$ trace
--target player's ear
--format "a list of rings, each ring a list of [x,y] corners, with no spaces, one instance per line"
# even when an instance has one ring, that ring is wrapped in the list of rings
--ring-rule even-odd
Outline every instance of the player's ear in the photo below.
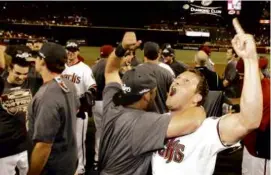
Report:
[[[202,95],[201,95],[198,93],[194,95],[193,99],[193,103],[198,104],[202,99]]]

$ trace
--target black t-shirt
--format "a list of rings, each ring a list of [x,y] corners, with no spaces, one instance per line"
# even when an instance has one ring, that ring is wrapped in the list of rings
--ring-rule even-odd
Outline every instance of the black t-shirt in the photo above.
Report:
[[[170,121],[170,114],[161,114],[143,111],[129,108],[125,108],[121,106],[115,106],[112,100],[113,95],[121,89],[121,85],[117,83],[110,83],[105,87],[103,101],[104,106],[103,107],[104,114],[102,120],[102,129],[100,146],[99,161],[100,162],[99,167],[101,171],[101,175],[144,175],[146,174],[152,158],[153,151],[163,148],[164,141],[166,136],[168,125]]]
[[[22,123],[21,116],[21,112],[16,113],[18,114],[12,115],[10,114],[4,109],[0,105],[0,154],[0,158],[1,158],[17,154],[26,150],[28,145],[27,140],[26,134],[25,123]]]
[[[217,73],[210,70],[206,67],[195,67],[195,69],[199,70],[205,77],[207,81],[209,88],[209,90],[214,91],[219,91],[223,89],[222,82],[222,81]]]
[[[168,111],[168,109],[166,105],[167,94],[169,91],[169,90],[174,78],[172,74],[170,72],[165,70],[166,69],[162,67],[157,64],[148,63],[144,63],[138,66],[137,67],[138,70],[146,68],[153,71],[156,78],[157,86],[157,92],[155,100],[155,105],[153,110],[151,111],[153,112],[157,112],[161,114],[169,112]]]
[[[1,131],[0,142],[4,140],[8,140],[7,142],[3,142],[1,146],[5,151],[0,156],[8,156],[16,154],[23,151],[27,150],[27,146],[29,142],[27,135],[27,130],[28,122],[27,115],[27,109],[32,99],[33,95],[40,86],[40,84],[36,82],[41,81],[33,76],[28,77],[22,85],[10,84],[7,80],[8,74],[7,70],[2,73],[3,80],[4,78],[5,84],[4,91],[1,97],[1,104],[2,110],[0,118]],[[11,147],[9,142],[15,143]]]
[[[172,63],[169,65],[172,69],[174,72],[176,77],[185,71],[186,71],[188,66],[183,63],[181,63],[178,61],[177,61],[174,59]]]
[[[104,75],[105,71],[106,61],[108,59],[101,59],[99,62],[92,67],[92,71],[96,82],[97,88],[96,100],[99,101],[103,100],[102,99],[102,95],[105,85],[105,79]]]

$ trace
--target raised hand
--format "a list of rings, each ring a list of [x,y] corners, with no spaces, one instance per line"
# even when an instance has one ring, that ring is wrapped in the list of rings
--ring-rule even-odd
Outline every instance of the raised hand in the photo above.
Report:
[[[124,35],[122,42],[122,47],[126,50],[134,50],[138,47],[139,47],[141,43],[140,39],[139,41],[137,41],[136,34],[133,32],[126,32]]]
[[[244,59],[257,59],[257,57],[256,46],[255,41],[252,35],[248,34],[245,33],[238,20],[236,19],[238,18],[234,18],[233,21],[233,25],[235,29],[236,33],[235,37],[232,40],[232,45],[234,49],[238,56]]]

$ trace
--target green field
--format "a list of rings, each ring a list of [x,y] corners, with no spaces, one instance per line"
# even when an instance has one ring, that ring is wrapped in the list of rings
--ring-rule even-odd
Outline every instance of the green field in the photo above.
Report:
[[[80,54],[85,58],[85,62],[89,65],[92,65],[94,62],[99,56],[99,47],[81,47],[80,50]],[[221,76],[223,72],[224,70],[226,62],[227,63],[225,58],[226,54],[225,52],[212,52],[211,57],[214,62],[216,65],[216,70]],[[184,62],[192,66],[194,63],[193,64],[194,58],[194,54],[195,56],[196,51],[188,50],[175,50],[175,52],[177,60],[183,61]],[[143,52],[140,50],[139,49],[136,53],[137,57],[142,59],[143,57]],[[269,58],[270,61],[270,55],[266,54],[261,54],[259,55],[263,55]]]

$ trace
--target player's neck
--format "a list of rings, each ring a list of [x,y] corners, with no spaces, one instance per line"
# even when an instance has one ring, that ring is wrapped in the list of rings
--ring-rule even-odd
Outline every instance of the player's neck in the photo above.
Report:
[[[174,112],[176,112],[181,113],[187,110],[192,107],[195,107],[195,105],[190,103],[185,104],[187,105],[182,106],[177,109],[171,110]]]
[[[68,66],[72,66],[80,62],[77,57],[76,59],[70,60],[68,60],[67,64]]]
[[[145,59],[145,63],[158,64],[159,64],[159,63],[158,59],[154,60]]]
[[[52,80],[56,77],[60,75],[59,73],[50,72],[46,71],[44,71],[40,73],[42,77],[43,81],[43,83],[46,83]]]

